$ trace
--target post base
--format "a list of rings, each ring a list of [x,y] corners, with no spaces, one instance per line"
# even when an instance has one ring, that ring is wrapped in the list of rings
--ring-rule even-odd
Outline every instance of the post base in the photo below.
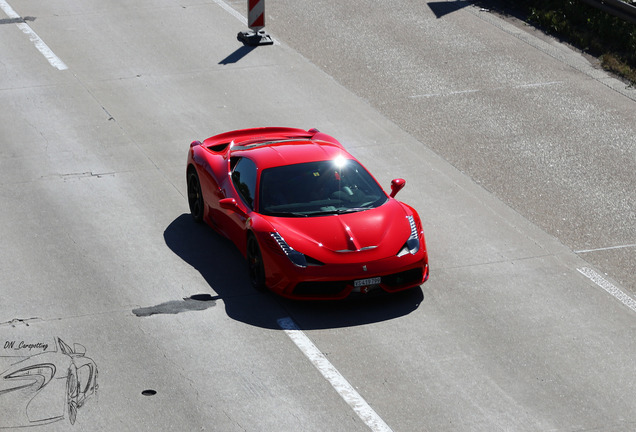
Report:
[[[257,32],[251,31],[245,32],[239,32],[236,38],[240,41],[245,45],[251,46],[268,45],[273,45],[273,41],[271,37],[263,30]]]

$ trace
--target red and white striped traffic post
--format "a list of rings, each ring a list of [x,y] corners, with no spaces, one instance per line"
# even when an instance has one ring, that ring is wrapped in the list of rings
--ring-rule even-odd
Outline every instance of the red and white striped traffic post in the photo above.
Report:
[[[261,45],[272,45],[273,41],[270,36],[266,34],[264,30],[262,30],[265,26],[265,0],[248,0],[248,25],[251,31],[245,32],[240,32],[237,37],[239,41],[243,42],[246,45],[254,46]]]
[[[262,29],[265,25],[264,11],[265,7],[265,0],[248,0],[248,27],[255,32],[257,32]]]

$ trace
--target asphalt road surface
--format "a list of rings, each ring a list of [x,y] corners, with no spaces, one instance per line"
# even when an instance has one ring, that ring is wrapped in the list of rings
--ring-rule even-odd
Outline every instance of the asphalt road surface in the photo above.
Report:
[[[30,426],[39,431],[371,431],[520,431],[633,430],[636,420],[634,279],[634,91],[595,68],[579,54],[463,2],[418,3],[408,2],[268,2],[267,27],[277,44],[249,50],[236,41],[236,33],[246,30],[244,2],[204,1],[0,1],[0,359],[1,375],[17,357],[41,366],[20,371],[9,382],[46,382],[55,363],[54,376],[35,400],[24,390],[0,393],[0,426]],[[420,288],[389,298],[325,304],[291,302],[251,289],[240,253],[228,242],[190,220],[185,193],[185,160],[189,143],[226,130],[270,125],[317,128],[338,138],[388,188],[391,178],[404,177],[408,184],[398,197],[418,209],[423,220],[432,268],[431,279]],[[81,360],[91,359],[98,371],[96,395],[85,383],[79,387],[88,394],[72,426],[69,417],[68,372]],[[58,336],[76,351],[68,356],[50,352]],[[51,420],[46,426],[32,426],[37,418]]]

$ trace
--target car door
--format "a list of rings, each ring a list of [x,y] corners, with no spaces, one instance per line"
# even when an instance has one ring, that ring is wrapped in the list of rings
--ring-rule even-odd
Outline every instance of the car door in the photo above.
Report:
[[[255,198],[257,179],[257,168],[255,164],[251,159],[244,157],[233,157],[230,162],[230,179],[224,187],[225,197],[236,199],[236,209],[225,209],[222,228],[225,233],[242,252],[244,252],[246,241],[246,223],[250,212],[252,212],[255,202]]]

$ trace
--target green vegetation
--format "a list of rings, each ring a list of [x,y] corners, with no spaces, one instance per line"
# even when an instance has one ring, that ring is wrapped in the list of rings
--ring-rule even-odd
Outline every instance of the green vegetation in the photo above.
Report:
[[[566,42],[599,59],[603,68],[624,78],[636,85],[636,24],[626,22],[603,11],[595,8],[579,0],[492,0],[476,2],[483,7],[489,8],[507,15],[513,15]]]

